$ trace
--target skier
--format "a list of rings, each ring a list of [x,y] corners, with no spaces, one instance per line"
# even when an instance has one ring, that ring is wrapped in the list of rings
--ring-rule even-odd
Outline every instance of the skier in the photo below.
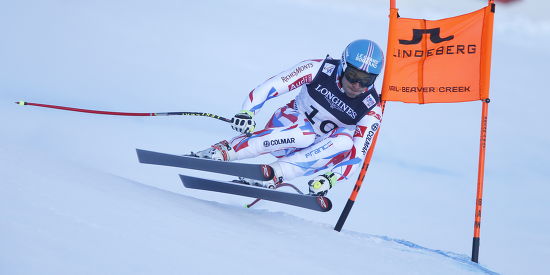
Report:
[[[351,42],[343,52],[341,60],[333,59],[328,56],[324,59],[307,60],[269,79],[251,91],[242,106],[242,110],[232,118],[232,128],[242,134],[229,140],[223,140],[202,151],[191,152],[192,156],[225,161],[232,161],[255,157],[269,152],[278,159],[271,164],[275,174],[273,181],[247,183],[274,189],[277,183],[301,176],[309,176],[330,167],[330,171],[314,177],[308,182],[310,195],[326,195],[328,191],[337,181],[345,179],[359,168],[372,142],[373,137],[379,127],[382,115],[379,95],[374,87],[374,82],[383,69],[383,52],[374,41],[364,39]],[[254,118],[266,101],[293,90],[299,90],[298,94],[291,102],[275,111],[263,130],[256,131]]]

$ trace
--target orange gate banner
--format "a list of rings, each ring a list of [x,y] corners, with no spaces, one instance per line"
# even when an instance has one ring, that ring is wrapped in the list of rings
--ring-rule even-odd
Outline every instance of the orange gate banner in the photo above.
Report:
[[[382,99],[386,101],[399,101],[409,103],[446,103],[482,100],[489,98],[489,91],[494,5],[489,5],[474,12],[454,17],[437,20],[432,20],[400,18],[396,8],[390,9],[390,23],[388,39],[387,59],[382,90]]]

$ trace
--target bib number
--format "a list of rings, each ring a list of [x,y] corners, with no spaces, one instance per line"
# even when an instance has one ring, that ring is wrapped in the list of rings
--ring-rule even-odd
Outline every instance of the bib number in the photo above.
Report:
[[[320,123],[319,129],[325,134],[337,128],[337,124],[329,120],[325,120]],[[309,121],[314,125],[316,124],[314,118],[319,111],[314,107],[310,105],[311,109],[312,109],[311,113],[305,112],[305,114]]]

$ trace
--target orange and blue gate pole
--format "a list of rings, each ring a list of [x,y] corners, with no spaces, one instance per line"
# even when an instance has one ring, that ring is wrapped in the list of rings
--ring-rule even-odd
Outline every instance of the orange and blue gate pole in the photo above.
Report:
[[[358,179],[357,179],[353,190],[334,228],[334,230],[340,232],[352,208],[365,177],[376,145],[378,135],[379,134],[381,126],[378,130],[373,138],[372,144],[368,151],[359,174]],[[382,101],[382,113],[384,112],[385,102],[386,101]]]
[[[357,196],[369,166],[376,143],[377,138],[380,128],[374,137],[372,145],[368,152],[365,160],[361,169],[360,173],[353,190],[335,226],[334,230],[340,232],[352,208]]]
[[[481,132],[480,137],[480,146],[478,168],[478,179],[476,199],[474,231],[471,260],[477,263],[479,258],[480,236],[481,219],[482,203],[483,189],[484,171],[485,159],[486,145],[487,123],[488,109],[489,99],[485,99],[482,104]]]
[[[482,108],[479,155],[478,168],[478,174],[475,211],[474,228],[471,261],[478,263],[479,256],[480,240],[481,218],[483,199],[484,170],[485,166],[486,141],[488,117],[488,106],[491,100],[488,98],[489,90],[489,78],[486,76],[486,80],[482,83],[481,88],[488,97],[482,100]],[[482,60],[482,73],[489,75],[491,64],[490,60],[492,41],[493,19],[493,15],[495,11],[495,5],[494,0],[488,0],[488,4],[490,7],[490,16],[487,16],[487,30],[491,30],[491,32],[484,33],[484,38],[485,46],[484,48],[486,59]]]

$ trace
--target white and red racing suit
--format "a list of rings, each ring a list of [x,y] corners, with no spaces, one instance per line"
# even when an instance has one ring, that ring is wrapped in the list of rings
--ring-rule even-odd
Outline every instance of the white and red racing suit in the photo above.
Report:
[[[235,160],[253,157],[270,152],[278,158],[272,165],[276,175],[288,180],[301,176],[307,176],[328,168],[339,176],[339,180],[345,179],[360,167],[372,142],[373,137],[379,127],[382,115],[379,96],[373,86],[360,96],[351,98],[344,94],[340,81],[341,72],[337,69],[340,61],[328,57],[323,60],[306,60],[283,72],[269,79],[251,91],[243,104],[242,109],[257,113],[267,100],[291,91],[298,91],[297,96],[290,103],[276,110],[264,129],[254,132],[251,136],[241,135],[230,140],[230,145],[235,151]]]

